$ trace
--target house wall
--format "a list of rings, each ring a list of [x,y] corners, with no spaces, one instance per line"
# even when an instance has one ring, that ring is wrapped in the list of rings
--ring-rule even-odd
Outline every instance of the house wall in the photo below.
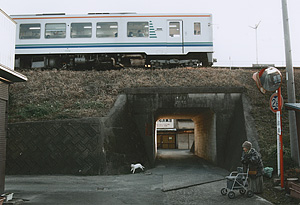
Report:
[[[0,81],[0,193],[3,193],[4,191],[5,172],[6,156],[6,135],[7,117],[7,111],[8,91],[8,84],[6,84]]]

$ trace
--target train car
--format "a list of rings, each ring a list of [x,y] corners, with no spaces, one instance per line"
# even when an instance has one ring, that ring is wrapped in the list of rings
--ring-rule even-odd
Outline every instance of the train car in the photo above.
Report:
[[[93,68],[98,68],[118,66],[129,66],[162,67],[185,66],[210,66],[213,62],[212,56],[213,50],[212,23],[212,14],[147,14],[125,13],[91,13],[86,15],[47,14],[25,15],[16,15],[10,16],[17,22],[16,43],[16,67],[29,68],[43,68],[66,67],[71,68],[83,66]]]

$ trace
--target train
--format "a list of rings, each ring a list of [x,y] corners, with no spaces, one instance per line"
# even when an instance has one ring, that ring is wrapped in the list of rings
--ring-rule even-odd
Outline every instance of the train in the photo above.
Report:
[[[201,66],[205,67],[213,65],[213,47],[212,14],[207,13],[195,14],[149,14],[127,13],[90,13],[82,15],[69,15],[62,13],[54,13],[52,14],[12,15],[11,17],[17,24],[15,54],[15,68],[94,68],[127,67],[139,67],[156,68],[188,66],[197,67]]]

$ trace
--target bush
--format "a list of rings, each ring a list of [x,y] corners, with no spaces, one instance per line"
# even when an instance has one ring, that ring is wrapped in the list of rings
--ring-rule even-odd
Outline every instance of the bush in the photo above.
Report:
[[[264,156],[264,166],[266,167],[270,167],[274,168],[274,172],[277,172],[277,146],[275,145],[271,146],[266,152],[266,154],[268,155]],[[289,170],[289,169],[297,167],[297,165],[293,160],[291,157],[291,152],[289,148],[287,148],[283,147],[283,158],[284,170]]]
[[[23,119],[42,118],[46,116],[52,115],[55,113],[59,112],[61,105],[57,103],[43,102],[45,103],[39,104],[33,104],[33,103],[25,105],[25,106],[20,108],[18,112],[19,113],[19,117]]]

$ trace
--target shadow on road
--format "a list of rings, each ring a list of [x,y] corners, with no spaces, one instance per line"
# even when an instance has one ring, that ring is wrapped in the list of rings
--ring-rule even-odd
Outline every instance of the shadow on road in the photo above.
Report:
[[[101,204],[109,205],[113,204],[120,205],[126,204],[165,205],[204,204],[226,204],[230,205],[239,204],[247,205],[260,204],[270,204],[257,196],[249,198],[239,195],[234,199],[230,199],[226,196],[221,196],[220,189],[226,185],[224,178],[229,173],[226,170],[216,167],[202,159],[195,156],[187,150],[159,150],[155,167],[151,169],[146,168],[145,172],[139,172],[135,174],[131,174],[129,167],[128,174],[122,175],[98,176],[69,176],[63,175],[57,176],[43,175],[35,176],[31,175],[23,176],[14,176],[10,175],[6,176],[6,192],[10,192],[15,193],[14,197],[24,199],[24,205],[43,205],[62,204],[66,205]]]
[[[163,175],[163,186],[162,190],[165,191],[175,190],[188,187],[221,180],[224,180],[224,176],[228,175],[228,171],[219,168],[214,166],[210,163],[203,159],[196,156],[188,150],[174,150],[176,149],[169,150],[158,150],[156,165],[154,169],[153,168],[153,173]]]

